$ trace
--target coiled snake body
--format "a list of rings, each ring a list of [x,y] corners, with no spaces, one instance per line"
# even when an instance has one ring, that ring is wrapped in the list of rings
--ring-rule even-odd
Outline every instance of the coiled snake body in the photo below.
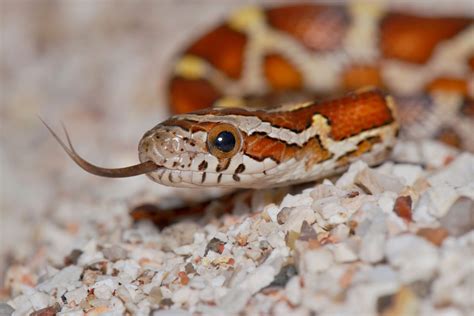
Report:
[[[69,148],[58,139],[74,161],[89,172],[104,176],[119,177],[146,173],[154,181],[173,186],[189,186],[271,187],[314,180],[344,171],[353,160],[361,159],[372,165],[385,160],[399,135],[413,139],[436,138],[467,150],[474,150],[473,132],[474,128],[474,25],[472,17],[455,17],[423,16],[410,12],[389,12],[374,6],[356,4],[344,7],[313,4],[293,4],[267,8],[249,7],[237,11],[224,22],[193,42],[177,59],[169,84],[169,102],[173,111],[178,114],[159,124],[144,135],[138,148],[141,164],[119,169],[99,168],[77,156],[69,141]]]

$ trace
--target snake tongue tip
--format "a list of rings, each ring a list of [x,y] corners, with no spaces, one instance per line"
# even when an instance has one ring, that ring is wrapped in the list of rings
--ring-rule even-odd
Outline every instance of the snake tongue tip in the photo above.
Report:
[[[151,161],[148,161],[127,167],[117,168],[106,168],[97,166],[84,159],[75,151],[64,124],[63,125],[64,132],[69,146],[65,144],[48,124],[38,115],[38,117],[41,121],[64,150],[75,163],[84,170],[92,174],[104,177],[118,178],[135,176],[155,171],[161,167],[163,167]]]

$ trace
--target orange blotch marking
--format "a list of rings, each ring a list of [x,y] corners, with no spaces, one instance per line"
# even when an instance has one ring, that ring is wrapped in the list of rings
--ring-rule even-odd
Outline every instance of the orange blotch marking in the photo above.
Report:
[[[264,57],[264,73],[266,78],[268,82],[274,90],[279,90],[300,89],[303,81],[302,76],[299,71],[296,70],[294,66],[281,56],[276,54],[271,54]]]
[[[442,78],[437,78],[427,85],[426,90],[431,92],[436,91],[444,91],[457,92],[463,95],[468,95],[468,85],[467,81],[463,79],[454,78],[450,78],[440,77]]]
[[[405,14],[394,13],[388,15],[382,20],[381,31],[381,47],[384,57],[389,58],[400,59],[408,62],[417,63],[424,63],[430,58],[437,45],[442,41],[453,37],[467,27],[474,20],[467,18],[424,17],[407,15]]]
[[[261,161],[268,157],[278,162],[283,160],[284,155],[287,145],[283,142],[279,140],[268,137],[264,134],[252,134],[244,138],[244,143],[243,147],[246,154],[259,161]]]
[[[352,136],[358,134],[363,131],[382,126],[394,121],[391,111],[387,105],[384,94],[378,90],[373,90],[355,94],[350,94],[344,97],[330,101],[321,103],[310,107],[315,113],[320,113],[328,119],[331,126],[331,137],[336,140],[341,140]]]
[[[264,134],[254,134],[244,137],[244,152],[251,157],[259,161],[269,158],[273,159],[274,161],[281,162],[294,158],[300,160],[306,157],[309,157],[306,168],[309,168],[315,164],[328,159],[331,157],[331,153],[324,148],[320,143],[319,139],[315,138],[311,139],[301,147],[294,144],[288,144],[283,141],[269,137]]]
[[[287,33],[301,42],[305,46],[310,49],[316,51],[324,51],[333,50],[341,47],[343,38],[349,26],[349,17],[346,11],[341,7],[329,6],[310,4],[296,4],[275,8],[271,8],[266,11],[267,19],[268,23],[274,28]]]
[[[331,153],[321,145],[320,141],[316,138],[313,138],[304,145],[303,150],[297,152],[296,158],[299,160],[303,159],[305,157],[309,157],[305,164],[306,170],[310,170],[313,166],[332,157]],[[287,159],[291,159],[290,155]]]
[[[186,53],[198,56],[210,62],[211,64],[231,78],[237,79],[241,76],[244,59],[244,50],[247,40],[244,34],[236,31],[225,25],[222,25],[206,34],[194,43],[186,52]]]
[[[383,87],[382,78],[378,67],[365,65],[354,65],[347,69],[346,69],[342,75],[342,81],[344,89],[348,91],[353,90],[367,86]]]
[[[344,165],[350,162],[352,158],[358,157],[365,153],[369,152],[373,147],[376,143],[381,143],[382,139],[378,136],[374,136],[367,139],[362,140],[357,146],[357,149],[348,153],[345,155],[340,157],[337,161],[339,165]]]
[[[252,111],[244,109],[216,109],[204,110],[196,113],[204,114],[223,115],[255,116],[263,121],[269,123],[275,127],[289,129],[295,132],[301,132],[311,126],[314,114],[320,114],[327,118],[331,127],[331,137],[336,140],[341,140],[359,133],[366,130],[383,126],[394,121],[391,111],[387,104],[385,96],[380,90],[375,89],[368,91],[352,93],[338,99],[323,101],[291,111],[278,112]]]
[[[190,112],[209,107],[222,95],[209,82],[203,79],[192,80],[179,77],[176,77],[171,80],[169,90],[169,98],[171,109],[173,113],[181,114]]]

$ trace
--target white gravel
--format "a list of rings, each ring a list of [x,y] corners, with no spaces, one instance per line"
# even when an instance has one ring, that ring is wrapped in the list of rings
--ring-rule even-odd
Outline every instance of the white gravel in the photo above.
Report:
[[[464,315],[472,308],[474,224],[449,220],[443,225],[445,215],[461,208],[473,216],[472,187],[474,156],[465,153],[452,158],[449,164],[429,171],[407,165],[388,163],[377,168],[370,168],[358,161],[335,185],[328,179],[297,194],[287,194],[282,201],[252,208],[249,213],[235,212],[216,219],[177,223],[161,232],[146,222],[135,224],[121,219],[107,234],[93,236],[75,251],[76,255],[68,265],[33,274],[27,264],[11,266],[7,274],[10,289],[14,289],[14,296],[3,309],[13,308],[17,316],[47,308],[78,314],[121,313],[125,312],[164,315],[165,310],[179,315],[187,312],[211,314],[246,313],[300,314],[315,311],[323,315],[358,313],[372,315],[399,310],[441,314],[449,304],[449,313]],[[443,201],[443,211],[432,212],[433,195],[440,201],[443,194],[453,196],[457,196]],[[413,205],[404,210],[394,201],[402,195],[410,195]],[[412,212],[429,212],[429,222],[424,215],[410,217]],[[96,218],[93,225],[100,228],[106,219]],[[417,176],[408,181],[406,172],[412,175],[417,169]],[[75,206],[78,211],[91,206],[84,204]],[[362,190],[359,181],[362,177],[364,182]],[[366,190],[370,187],[377,188],[374,192]],[[116,201],[109,208],[119,207]],[[429,185],[419,187],[420,181]],[[257,191],[252,198],[259,199]]]

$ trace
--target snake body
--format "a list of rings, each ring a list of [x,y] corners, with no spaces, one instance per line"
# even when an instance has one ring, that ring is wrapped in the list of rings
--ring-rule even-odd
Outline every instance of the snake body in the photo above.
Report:
[[[77,163],[90,172],[107,176],[127,176],[145,173],[153,180],[166,185],[190,187],[202,186],[269,187],[316,180],[345,170],[355,159],[362,159],[372,166],[386,159],[398,136],[412,139],[437,138],[451,145],[474,151],[474,113],[474,23],[472,17],[446,17],[421,15],[417,12],[395,12],[373,5],[351,4],[345,6],[293,4],[264,8],[253,6],[238,10],[222,23],[195,40],[176,58],[168,88],[168,101],[175,115],[148,131],[139,143],[139,157],[142,164],[119,170],[93,167],[77,155],[72,147],[63,146]]]
[[[153,161],[162,168],[148,174],[154,181],[173,186],[205,186],[268,187],[310,181],[345,170],[350,162],[360,158],[371,164],[379,163],[384,160],[395,142],[398,128],[393,100],[378,90],[369,90],[351,94],[341,98],[324,102],[310,102],[280,107],[268,111],[243,109],[212,109],[173,117],[146,133],[139,145],[140,161]]]

